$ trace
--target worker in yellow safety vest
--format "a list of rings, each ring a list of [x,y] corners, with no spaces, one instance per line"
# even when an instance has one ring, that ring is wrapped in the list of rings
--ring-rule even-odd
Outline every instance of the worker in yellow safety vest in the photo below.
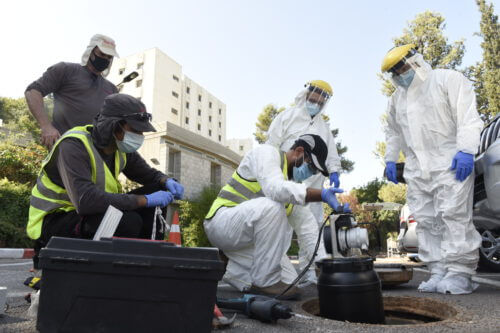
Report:
[[[239,290],[258,294],[277,295],[290,285],[297,275],[286,254],[291,241],[292,229],[299,235],[299,246],[306,251],[306,258],[312,258],[319,231],[318,226],[310,210],[303,206],[308,202],[325,202],[335,209],[340,207],[335,195],[344,191],[334,186],[324,190],[307,188],[302,182],[316,173],[328,174],[325,163],[328,152],[325,142],[318,135],[306,134],[299,137],[287,152],[280,152],[276,147],[266,144],[258,146],[247,153],[227,184],[222,188],[207,214],[204,226],[209,241],[215,246],[222,250],[229,260],[223,280]],[[292,287],[283,298],[295,298],[298,294],[298,288]],[[324,248],[320,248],[316,260],[320,260],[326,256]]]
[[[159,171],[149,166],[137,152],[144,140],[143,132],[156,131],[150,122],[151,114],[147,113],[144,104],[134,97],[123,94],[113,94],[105,98],[101,111],[94,119],[93,125],[77,126],[65,132],[55,144],[47,157],[44,161],[30,199],[29,219],[27,227],[28,236],[35,240],[35,254],[46,245],[52,236],[80,238],[92,238],[97,230],[106,211],[110,205],[122,211],[123,215],[114,235],[123,237],[142,238],[161,237],[160,231],[152,235],[155,206],[165,207],[175,199],[182,198],[184,189],[178,182]],[[128,193],[123,193],[118,177],[122,172],[127,178],[145,186]],[[33,260],[37,267],[37,254]]]

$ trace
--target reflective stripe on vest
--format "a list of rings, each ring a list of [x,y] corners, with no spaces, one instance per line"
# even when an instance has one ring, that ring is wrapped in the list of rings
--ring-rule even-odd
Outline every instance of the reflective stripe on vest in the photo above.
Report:
[[[126,154],[118,151],[115,152],[114,167],[114,175],[105,164],[93,143],[91,135],[89,131],[93,126],[86,126],[76,127],[68,131],[57,141],[49,154],[44,160],[35,186],[33,187],[30,199],[29,219],[27,227],[28,236],[33,239],[38,239],[41,234],[43,220],[46,215],[56,212],[68,212],[76,209],[71,202],[66,190],[51,181],[46,172],[45,167],[51,160],[54,152],[62,140],[69,138],[75,138],[80,140],[84,145],[90,158],[91,170],[91,181],[104,191],[111,193],[120,193],[122,190],[121,186],[117,179],[126,164]]]
[[[232,176],[232,177],[224,187],[220,191],[217,198],[213,203],[205,219],[211,219],[216,213],[219,208],[224,207],[233,207],[248,200],[249,200],[265,196],[259,183],[255,180],[247,180],[240,176],[236,170]],[[288,179],[288,171],[286,158],[286,154],[280,151],[280,163],[285,179]],[[293,209],[293,204],[285,204],[287,216],[289,216]]]

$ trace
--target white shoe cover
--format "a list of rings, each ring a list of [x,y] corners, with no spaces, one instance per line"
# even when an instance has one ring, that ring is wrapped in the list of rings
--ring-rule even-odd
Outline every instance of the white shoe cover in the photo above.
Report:
[[[438,284],[436,288],[437,292],[444,294],[469,294],[473,292],[479,285],[471,281],[471,275],[467,274],[452,272],[448,272],[442,280]]]
[[[418,290],[421,292],[427,292],[429,293],[436,292],[436,288],[439,282],[443,279],[444,275],[445,274],[440,274],[434,273],[436,274],[431,274],[430,280],[424,281],[419,285]]]

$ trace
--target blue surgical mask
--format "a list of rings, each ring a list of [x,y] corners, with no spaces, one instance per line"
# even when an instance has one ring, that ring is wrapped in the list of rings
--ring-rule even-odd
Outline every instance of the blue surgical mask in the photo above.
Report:
[[[298,167],[294,166],[293,169],[293,179],[297,182],[301,182],[310,177],[314,174],[308,164],[309,163],[304,162]]]
[[[410,69],[404,73],[395,76],[394,78],[399,85],[403,87],[408,88],[410,85],[414,77],[415,73],[416,72],[412,69]]]
[[[321,111],[321,110],[320,106],[316,103],[310,102],[311,101],[306,101],[306,108],[308,111],[311,117],[313,117]]]
[[[123,141],[116,139],[115,140],[119,151],[126,153],[131,153],[137,151],[142,145],[144,141],[144,136],[139,134],[124,130],[124,136]]]

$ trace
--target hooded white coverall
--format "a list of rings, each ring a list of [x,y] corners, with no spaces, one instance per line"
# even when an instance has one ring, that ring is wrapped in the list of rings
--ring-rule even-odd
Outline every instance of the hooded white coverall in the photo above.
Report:
[[[266,143],[277,147],[282,151],[288,151],[301,134],[315,134],[320,136],[324,141],[328,148],[328,154],[326,164],[329,174],[336,172],[340,172],[341,168],[340,158],[337,149],[336,144],[328,123],[322,118],[324,108],[315,117],[311,118],[305,105],[306,100],[307,90],[304,90],[296,96],[294,106],[290,107],[278,114],[271,124],[268,131],[268,139]],[[315,218],[315,221],[319,227],[323,222],[323,209],[322,202],[312,202],[307,205]],[[308,187],[318,189],[322,189],[325,181],[325,177],[320,172],[304,181],[304,184]],[[300,270],[306,266],[308,261],[305,257],[302,247],[299,247],[299,264]],[[314,274],[310,273],[308,279],[314,280]],[[321,239],[320,248],[324,249],[323,239]],[[301,236],[296,231],[298,238]],[[306,224],[310,221],[302,221]],[[311,266],[311,271],[315,268]]]
[[[416,57],[420,65],[408,89],[398,87],[389,100],[386,133],[387,147],[385,161],[397,162],[401,149],[406,157],[404,177],[408,185],[407,199],[410,210],[418,223],[417,234],[419,245],[419,258],[427,263],[432,273],[441,275],[447,272],[474,274],[478,259],[478,249],[482,239],[472,223],[472,209],[474,173],[462,182],[455,179],[455,172],[450,169],[455,154],[460,151],[474,155],[477,151],[483,124],[476,110],[476,100],[472,85],[461,73],[451,70],[439,69],[433,70],[418,53]]]
[[[252,284],[259,287],[265,287],[270,286],[280,281],[289,284],[296,278],[297,274],[286,253],[290,245],[293,227],[302,236],[298,239],[300,247],[305,249],[306,256],[310,260],[313,254],[318,235],[317,223],[304,227],[304,221],[311,221],[315,218],[305,206],[306,186],[292,181],[285,180],[281,167],[280,152],[276,148],[269,145],[259,145],[246,154],[237,169],[238,174],[245,179],[258,181],[265,196],[243,202],[234,207],[221,207],[211,219],[204,222],[205,231],[210,242],[222,250],[229,260],[223,280],[234,287],[241,291],[247,290]],[[284,203],[291,203],[295,205],[292,214],[287,218]],[[324,249],[319,249],[317,259],[326,256]]]

